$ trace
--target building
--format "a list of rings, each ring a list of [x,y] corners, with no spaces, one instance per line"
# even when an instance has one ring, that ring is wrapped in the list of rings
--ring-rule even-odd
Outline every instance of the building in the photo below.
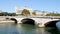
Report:
[[[31,16],[33,11],[33,10],[29,8],[23,7],[20,9],[19,10],[18,6],[15,6],[15,12],[17,15],[21,15],[22,11],[25,9],[29,10],[30,14]]]
[[[21,10],[19,10],[18,6],[15,6],[15,12],[17,15],[21,15]]]
[[[0,14],[1,13],[4,11],[0,10]]]
[[[48,12],[37,10],[33,10],[35,11],[37,16],[44,16],[49,13],[46,13]]]
[[[37,16],[44,16],[49,13],[46,12],[37,10],[32,10],[31,8],[23,7],[20,9],[19,10],[18,6],[15,6],[15,11],[17,15],[21,15],[22,11],[25,9],[29,10],[31,16],[33,16],[33,14],[31,13],[35,11]]]

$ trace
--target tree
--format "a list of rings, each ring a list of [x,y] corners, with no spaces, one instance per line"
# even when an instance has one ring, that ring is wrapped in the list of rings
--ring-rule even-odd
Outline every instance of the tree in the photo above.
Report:
[[[23,9],[22,12],[22,14],[26,16],[30,15],[30,14],[29,10],[25,9]]]
[[[8,13],[8,16],[17,16],[16,13]]]
[[[7,16],[9,14],[6,12],[2,12],[1,11],[0,16]]]
[[[50,13],[45,16],[60,16],[60,14],[58,13]]]
[[[34,12],[32,12],[33,15],[37,15],[36,14],[35,10]]]
[[[10,13],[6,12],[2,12],[1,11],[0,16],[17,16],[16,13]]]

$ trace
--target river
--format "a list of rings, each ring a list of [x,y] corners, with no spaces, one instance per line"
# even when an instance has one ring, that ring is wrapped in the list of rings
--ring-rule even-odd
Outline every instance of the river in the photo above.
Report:
[[[57,28],[47,27],[43,28],[39,28],[33,25],[25,24],[0,24],[0,34],[60,34],[60,22],[59,22],[55,25],[57,25]]]

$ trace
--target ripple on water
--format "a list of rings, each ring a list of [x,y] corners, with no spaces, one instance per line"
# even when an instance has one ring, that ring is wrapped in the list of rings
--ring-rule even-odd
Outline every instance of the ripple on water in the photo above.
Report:
[[[25,24],[0,24],[0,34],[60,34],[58,33],[59,31],[55,28],[48,27],[44,28],[38,28],[33,25]]]

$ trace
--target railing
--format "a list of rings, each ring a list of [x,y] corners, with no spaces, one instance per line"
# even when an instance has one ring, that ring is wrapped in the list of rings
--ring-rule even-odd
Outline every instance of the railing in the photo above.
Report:
[[[60,19],[60,16],[28,16],[30,18],[53,18]],[[0,17],[1,18],[5,18],[10,17],[14,17],[18,18],[22,17],[22,18],[27,16],[1,16]]]

